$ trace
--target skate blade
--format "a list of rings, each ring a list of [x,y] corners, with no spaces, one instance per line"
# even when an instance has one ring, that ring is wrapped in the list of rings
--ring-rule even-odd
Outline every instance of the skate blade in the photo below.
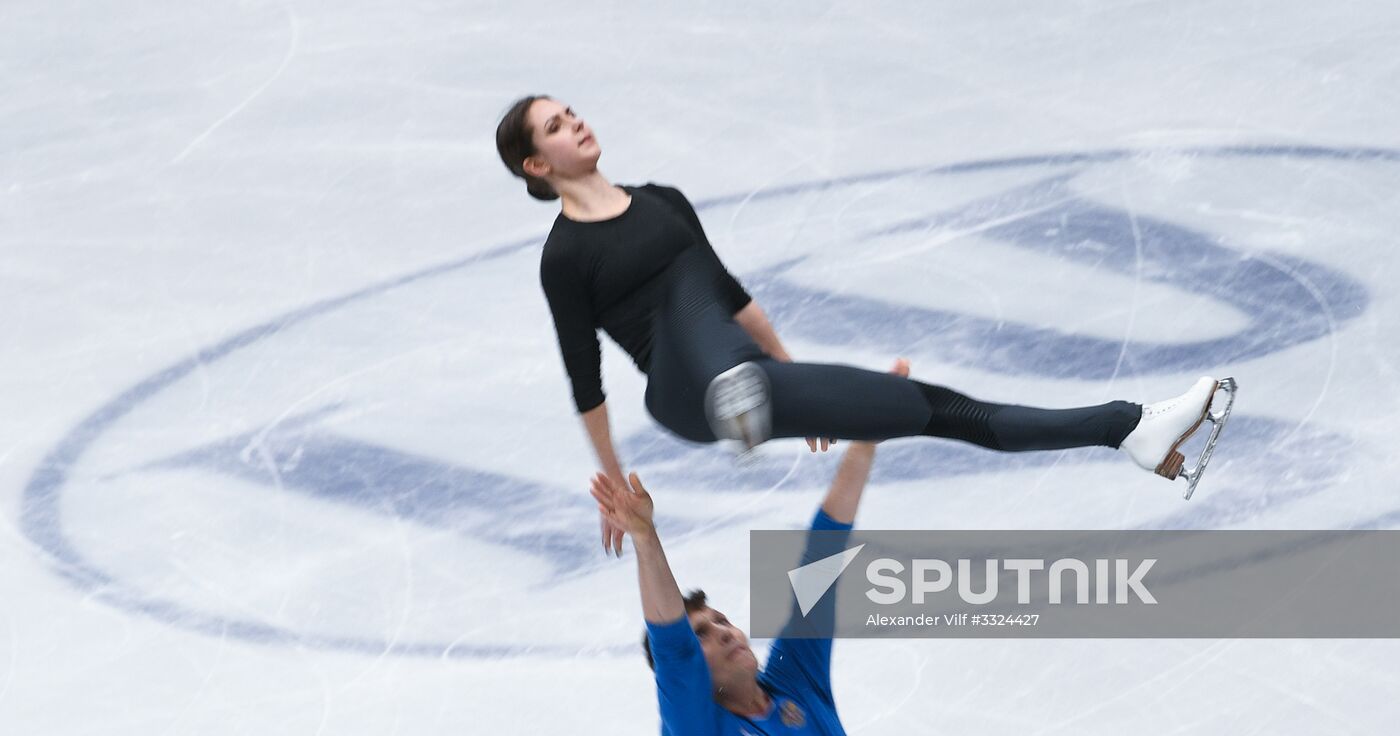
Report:
[[[714,379],[708,388],[705,400],[707,415],[712,431],[718,439],[737,440],[742,448],[739,459],[741,463],[755,461],[750,456],[754,448],[768,439],[771,432],[770,390],[766,374],[752,363],[744,363],[729,370]]]
[[[1180,446],[1193,436],[1203,422],[1208,419],[1215,391],[1219,390],[1221,382],[1217,381],[1216,386],[1202,408],[1200,415],[1192,425],[1183,432],[1173,444],[1164,458],[1153,472],[1170,480],[1175,480],[1179,475],[1184,467],[1185,457],[1179,450]]]
[[[757,445],[753,446],[749,446],[743,441],[734,442],[734,462],[737,467],[747,470],[756,468],[762,465],[764,458],[760,453],[760,449]]]
[[[1184,457],[1174,448],[1173,454],[1178,460],[1179,476],[1185,479],[1188,484],[1183,496],[1184,500],[1190,500],[1212,456],[1218,439],[1229,417],[1236,397],[1237,383],[1233,377],[1227,377],[1217,382],[1217,392],[1225,391],[1223,406],[1217,406],[1221,403],[1214,392],[1202,419],[1212,422],[1212,429],[1194,467],[1188,468],[1181,468],[1184,463]]]
[[[1193,436],[1203,422],[1208,419],[1215,392],[1220,389],[1222,382],[1217,380],[1216,383],[1202,408],[1198,417],[1178,438],[1172,445],[1163,459],[1155,469],[1155,473],[1170,480],[1175,480],[1184,468],[1185,456],[1178,449]]]

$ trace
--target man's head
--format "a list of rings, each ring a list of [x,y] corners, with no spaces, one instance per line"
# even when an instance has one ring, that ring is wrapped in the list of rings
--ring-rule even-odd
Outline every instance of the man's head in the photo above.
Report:
[[[702,590],[693,590],[684,598],[685,608],[689,622],[699,641],[711,676],[712,686],[715,690],[727,689],[736,683],[753,680],[757,675],[758,663],[744,632],[735,626],[722,613],[708,606],[706,595]],[[654,669],[655,664],[645,633],[642,642],[648,664]]]

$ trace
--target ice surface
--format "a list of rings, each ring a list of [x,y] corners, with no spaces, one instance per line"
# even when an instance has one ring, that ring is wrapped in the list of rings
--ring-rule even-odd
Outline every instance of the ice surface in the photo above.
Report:
[[[584,488],[594,462],[572,409],[537,276],[537,249],[556,211],[531,200],[499,164],[491,139],[498,116],[517,95],[546,91],[574,105],[598,131],[605,172],[617,181],[673,183],[691,196],[720,255],[761,300],[795,356],[884,368],[896,354],[912,358],[915,375],[995,400],[1060,406],[1174,395],[1203,370],[1237,375],[1241,400],[1196,500],[1105,451],[1005,457],[947,443],[895,441],[883,448],[858,524],[870,528],[1395,528],[1400,525],[1400,342],[1395,233],[1400,231],[1400,10],[1392,3],[681,3],[11,2],[0,13],[0,377],[0,734],[655,733],[657,715],[650,675],[635,648],[640,622],[632,561],[602,558]],[[833,678],[850,733],[1391,733],[1399,717],[1400,647],[1389,641],[918,641],[838,641]],[[665,436],[641,408],[642,378],[611,344],[603,368],[621,454],[655,489],[671,560],[683,586],[700,586],[739,623],[747,620],[747,528],[792,528],[809,517],[839,457],[772,442],[752,468]]]

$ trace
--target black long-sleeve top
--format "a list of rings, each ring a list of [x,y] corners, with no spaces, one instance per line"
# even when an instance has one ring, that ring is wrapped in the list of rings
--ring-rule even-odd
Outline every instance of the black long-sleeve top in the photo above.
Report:
[[[752,300],[736,279],[723,266],[704,233],[697,214],[683,194],[675,188],[650,183],[642,186],[622,186],[633,197],[626,211],[612,218],[594,222],[578,222],[559,214],[544,245],[540,266],[540,279],[553,316],[560,349],[578,411],[582,413],[601,405],[606,397],[602,389],[600,345],[596,330],[601,327],[633,360],[642,373],[649,371],[654,316],[664,300],[667,271],[679,255],[691,248],[701,248],[716,268],[717,297],[734,314]]]

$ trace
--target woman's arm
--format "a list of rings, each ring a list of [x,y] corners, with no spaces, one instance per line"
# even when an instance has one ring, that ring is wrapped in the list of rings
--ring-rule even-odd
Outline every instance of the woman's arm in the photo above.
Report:
[[[624,475],[612,444],[606,401],[580,415],[603,472],[612,483],[619,486],[624,485]],[[605,551],[611,549],[616,555],[621,556],[623,530],[611,524],[605,515],[600,523],[602,544]]]
[[[784,362],[791,362],[791,358],[782,345],[765,313],[756,301],[750,301],[734,315],[734,319],[754,340],[763,351],[776,360]]]
[[[551,249],[547,242],[540,268],[541,283],[553,317],[562,358],[569,378],[575,403],[602,470],[617,483],[623,482],[623,473],[611,440],[609,421],[601,379],[601,349],[586,288],[565,251]],[[602,518],[600,528],[604,551],[611,549],[621,556],[622,533]]]
[[[624,481],[624,476],[611,439],[609,418],[606,401],[580,415],[603,472],[615,483],[621,485]]]

